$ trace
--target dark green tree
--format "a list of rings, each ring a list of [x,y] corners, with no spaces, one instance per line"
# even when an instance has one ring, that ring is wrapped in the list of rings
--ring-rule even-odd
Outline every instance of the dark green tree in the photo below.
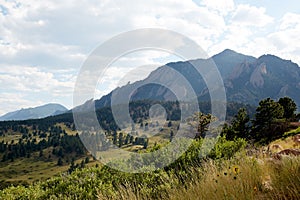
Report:
[[[61,158],[59,158],[57,164],[58,166],[62,166],[63,164],[63,162]]]
[[[118,139],[119,143],[119,147],[122,147],[123,143],[123,133],[121,133],[123,132],[119,133],[119,141]]]
[[[130,138],[129,143],[133,144],[134,140],[134,136],[130,135]]]
[[[80,168],[84,168],[85,166],[85,161],[83,159],[80,164]]]
[[[113,144],[116,145],[117,143],[117,132],[114,132],[113,135]]]
[[[171,130],[170,135],[170,143],[172,141],[174,137],[174,133],[173,130]]]
[[[250,130],[249,123],[250,119],[245,108],[241,108],[238,112],[238,113],[235,117],[232,122],[232,129],[235,137],[242,138],[249,138],[249,128]],[[232,137],[231,139],[233,139]]]
[[[70,174],[76,169],[75,162],[75,158],[73,157],[71,161],[70,167],[69,167],[68,171]]]
[[[144,131],[148,131],[149,129],[149,123],[147,121],[144,126]]]
[[[283,117],[288,120],[294,120],[296,116],[295,113],[297,109],[297,105],[296,104],[291,98],[287,97],[284,97],[279,99],[278,103],[283,107],[284,111]]]
[[[43,157],[43,150],[40,150],[39,155],[39,157]]]
[[[125,139],[124,143],[126,146],[129,142],[130,138],[130,134],[127,134]]]
[[[256,110],[255,118],[253,121],[252,131],[253,133],[251,134],[254,139],[263,143],[267,143],[273,139],[274,138],[278,137],[281,133],[280,134],[278,129],[277,131],[279,119],[283,119],[284,110],[282,106],[277,102],[269,98],[259,101],[259,105]]]
[[[192,129],[191,131],[195,133],[195,138],[204,138],[206,134],[207,129],[208,131],[209,125],[210,123],[216,120],[216,119],[217,118],[210,114],[206,114],[199,112],[193,115],[191,119],[189,119],[189,125],[190,125]]]
[[[147,149],[149,141],[147,138],[144,138],[144,142],[143,147],[145,149]]]

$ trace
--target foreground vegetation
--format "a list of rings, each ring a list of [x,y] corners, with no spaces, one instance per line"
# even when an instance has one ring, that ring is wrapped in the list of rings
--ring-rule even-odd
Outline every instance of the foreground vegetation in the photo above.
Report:
[[[299,116],[295,114],[296,106],[290,98],[283,98],[278,101],[267,99],[261,101],[252,120],[245,109],[240,109],[231,122],[225,125],[220,136],[216,138],[204,139],[209,123],[216,119],[211,114],[195,113],[190,123],[197,121],[195,128],[196,136],[188,150],[169,166],[146,173],[127,173],[118,171],[90,160],[90,157],[81,158],[83,151],[78,152],[81,146],[78,142],[78,137],[72,130],[72,125],[69,121],[68,128],[51,124],[41,132],[31,124],[30,128],[14,124],[15,129],[22,129],[25,133],[18,137],[18,143],[6,140],[2,142],[2,171],[6,163],[15,164],[23,159],[45,167],[43,172],[47,173],[47,166],[34,159],[50,159],[48,163],[49,171],[54,165],[64,171],[60,175],[43,181],[41,176],[37,176],[40,181],[26,184],[11,186],[0,191],[0,199],[180,199],[184,198],[191,199],[300,199],[300,157],[286,156],[280,160],[271,158],[273,152],[269,151],[271,144],[281,144],[286,148],[292,148],[292,136],[299,133],[299,128],[292,121],[298,120]],[[127,137],[129,134],[117,132],[117,130],[110,130],[104,134],[110,138],[103,143],[101,139],[104,133],[81,133],[91,135],[90,139],[98,144],[98,138],[100,143],[95,151],[110,147],[111,143],[127,150],[134,145],[141,147],[134,150],[140,155],[146,152],[151,152],[163,148],[175,138],[177,123],[170,120],[163,129],[167,135],[163,144],[150,142],[144,138],[140,139],[138,135],[134,138]],[[162,159],[169,159],[163,155],[158,155],[154,158],[145,156],[143,162],[151,163],[150,169],[155,168],[161,164]],[[151,128],[157,128],[156,124],[152,126],[145,121],[144,115],[140,114],[141,119],[135,119],[140,125],[139,132],[146,133]],[[127,169],[134,170],[139,163],[133,163],[131,158],[124,158],[122,162],[115,162],[114,165],[119,165]],[[5,124],[6,129],[3,134],[13,137],[17,136],[10,133],[14,128],[9,125]],[[205,144],[215,143],[211,151],[206,151]],[[80,164],[70,157],[83,159]],[[64,163],[70,163],[69,169]],[[26,170],[23,165],[21,171]],[[52,159],[58,159],[54,163]],[[262,150],[268,149],[267,153]],[[21,150],[25,148],[26,153]],[[73,148],[75,143],[77,148]],[[7,171],[13,169],[9,167]]]
[[[0,192],[0,199],[125,199],[182,199],[183,197],[187,199],[300,199],[300,181],[300,157],[285,158],[279,162],[258,160],[253,158],[248,157],[242,153],[239,153],[231,159],[225,160],[208,160],[204,162],[199,166],[195,164],[190,167],[188,171],[180,171],[180,173],[173,171],[158,171],[147,174],[127,174],[118,172],[105,168],[90,168],[76,171],[70,175],[66,176],[65,175],[32,185],[28,187],[20,186],[8,188]]]

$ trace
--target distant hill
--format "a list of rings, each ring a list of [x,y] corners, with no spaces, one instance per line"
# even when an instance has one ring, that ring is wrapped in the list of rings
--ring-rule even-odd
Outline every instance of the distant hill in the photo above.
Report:
[[[45,105],[40,106],[33,108],[28,108],[19,110],[12,112],[10,112],[0,117],[0,121],[13,120],[18,120],[37,119],[42,118],[50,116],[58,115],[63,113],[67,111],[67,108],[59,104],[47,104]]]
[[[223,79],[226,91],[227,101],[232,102],[237,102],[246,104],[257,105],[260,100],[269,97],[273,99],[278,99],[281,97],[288,96],[295,100],[300,109],[300,67],[296,64],[289,60],[285,60],[273,55],[263,55],[258,58],[238,53],[232,50],[227,49],[209,59],[199,59],[190,61],[169,63],[160,67],[151,73],[146,79],[120,87],[98,100],[95,100],[95,105],[97,109],[111,104],[111,97],[113,92],[120,94],[131,94],[130,100],[140,100],[144,99],[159,100],[176,100],[175,95],[168,89],[160,85],[150,83],[156,80],[163,80],[172,84],[172,86],[179,87],[175,73],[170,73],[169,68],[173,68],[185,77],[193,88],[200,101],[209,101],[209,92],[203,79],[197,72],[193,66],[199,68],[207,66],[207,63],[212,59],[215,63]],[[78,110],[88,110],[94,105],[91,99],[81,106],[77,107]],[[133,92],[128,92],[133,88],[139,88]]]

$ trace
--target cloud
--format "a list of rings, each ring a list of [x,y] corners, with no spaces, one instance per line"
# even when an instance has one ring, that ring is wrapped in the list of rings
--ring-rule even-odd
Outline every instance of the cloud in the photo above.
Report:
[[[290,60],[299,64],[300,62],[299,54],[300,52],[300,15],[293,13],[286,13],[283,17],[279,18],[275,21],[276,25],[266,30],[262,27],[257,27],[254,29],[246,25],[242,26],[239,23],[238,25],[233,22],[228,26],[228,31],[225,35],[223,40],[222,40],[211,48],[210,50],[215,53],[220,51],[225,48],[229,46],[237,51],[248,55],[252,55],[257,57],[266,54],[271,54],[276,55],[285,59]],[[259,32],[265,32],[262,34],[256,34]]]
[[[300,16],[299,14],[291,13],[286,13],[282,18],[280,21],[281,22],[279,28],[281,30],[291,29],[295,29],[295,28],[299,29],[300,23]]]
[[[43,71],[37,67],[11,66],[7,67],[1,65],[0,70],[0,84],[1,86],[0,91],[1,97],[0,108],[0,112],[12,111],[12,108],[17,109],[28,106],[40,105],[41,103],[58,102],[62,103],[70,107],[72,103],[66,103],[71,101],[75,80],[75,74],[68,74],[58,72],[54,73]]]
[[[130,0],[125,2],[120,0],[110,1],[89,1],[85,0],[73,1],[69,0],[64,2],[49,0],[45,0],[43,3],[30,0],[21,2],[11,1],[0,1],[2,5],[7,8],[8,15],[0,15],[0,58],[3,63],[17,65],[26,65],[41,66],[55,68],[71,68],[78,69],[85,58],[91,51],[95,47],[111,37],[125,31],[140,28],[147,28],[151,27],[166,28],[180,32],[197,41],[205,48],[212,43],[209,41],[216,38],[224,29],[225,24],[223,18],[216,13],[211,12],[205,7],[200,7],[191,0],[187,1],[172,0],[166,1],[157,0],[149,1]]]
[[[209,8],[210,9],[215,10],[223,15],[227,15],[230,11],[234,10],[235,6],[235,4],[233,0],[221,0],[223,1],[215,0],[202,0],[201,3],[203,5]]]
[[[1,92],[0,99],[0,105],[6,105],[0,107],[0,116],[1,116],[9,112],[15,111],[15,110],[23,108],[33,107],[44,104],[45,102],[39,100],[35,101],[30,100],[26,99],[26,95],[18,93]]]
[[[258,7],[247,5],[238,5],[237,8],[234,13],[232,19],[233,23],[236,23],[241,25],[252,26],[262,27],[267,25],[272,22],[273,22],[273,18],[265,13],[266,11],[266,9],[262,7]]]
[[[271,32],[266,39],[276,48],[275,52],[277,52],[279,56],[282,56],[287,59],[291,59],[295,62],[300,63],[299,52],[300,54],[300,14],[291,13],[287,13],[278,21],[280,21],[279,26],[276,31],[275,30],[272,34]]]
[[[18,1],[14,0],[10,1],[0,0],[0,80],[1,84],[0,93],[3,103],[0,103],[0,111],[19,107],[43,102],[56,101],[71,107],[72,93],[77,74],[85,60],[95,48],[115,35],[138,28],[162,28],[176,31],[192,39],[211,54],[215,54],[227,48],[231,48],[242,53],[255,54],[271,53],[290,58],[300,63],[299,57],[299,15],[294,13],[287,13],[280,19],[267,14],[268,5],[244,5],[232,0],[219,1],[215,0],[204,0],[200,2],[195,0],[153,0],[149,1],[133,0],[69,0],[63,1],[53,0],[33,1],[35,0]],[[171,61],[174,57],[157,52],[145,53],[140,53],[133,56],[126,56],[120,59],[106,74],[103,89],[98,89],[97,94],[104,94],[118,85],[116,81],[126,77],[127,71],[122,71],[121,66],[129,71],[138,66],[150,64],[161,64]],[[177,48],[183,45],[182,40],[168,41],[166,36],[158,35],[161,42],[171,43],[173,48]],[[7,94],[17,94],[16,98],[21,98],[20,105],[3,99],[12,97]]]
[[[73,85],[72,79],[61,81],[58,80],[53,73],[42,71],[39,68],[35,67],[13,66],[15,67],[9,66],[11,67],[1,67],[0,71],[0,75],[1,85],[6,85],[5,90],[17,90],[23,92],[33,92],[50,91],[55,88],[67,88],[72,89]]]

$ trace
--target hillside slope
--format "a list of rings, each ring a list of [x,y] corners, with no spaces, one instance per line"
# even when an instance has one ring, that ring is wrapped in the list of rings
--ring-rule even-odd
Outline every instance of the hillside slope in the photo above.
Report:
[[[127,99],[130,94],[129,100],[141,100],[145,99],[158,100],[177,100],[175,94],[169,89],[161,85],[155,83],[161,80],[174,88],[181,88],[181,82],[178,82],[178,72],[187,80],[192,87],[200,101],[206,101],[210,99],[209,92],[205,83],[202,77],[194,67],[199,68],[208,67],[213,60],[218,69],[223,80],[226,92],[227,101],[236,102],[254,105],[258,104],[259,100],[269,97],[275,99],[286,96],[292,97],[299,106],[300,100],[299,96],[300,90],[300,67],[291,61],[282,59],[273,55],[263,55],[258,58],[241,54],[231,50],[227,49],[222,52],[207,59],[199,59],[190,61],[169,63],[160,67],[151,73],[146,79],[117,88],[110,93],[95,101],[95,105],[97,109],[111,104],[111,99],[113,94],[123,94],[122,99]],[[94,105],[92,100],[76,108],[80,110],[90,108]]]
[[[0,117],[0,121],[13,120],[18,120],[37,119],[42,118],[50,116],[58,115],[63,113],[67,111],[67,108],[59,104],[47,104],[45,105],[44,105],[32,108],[28,108],[19,110],[12,112],[10,112]]]

